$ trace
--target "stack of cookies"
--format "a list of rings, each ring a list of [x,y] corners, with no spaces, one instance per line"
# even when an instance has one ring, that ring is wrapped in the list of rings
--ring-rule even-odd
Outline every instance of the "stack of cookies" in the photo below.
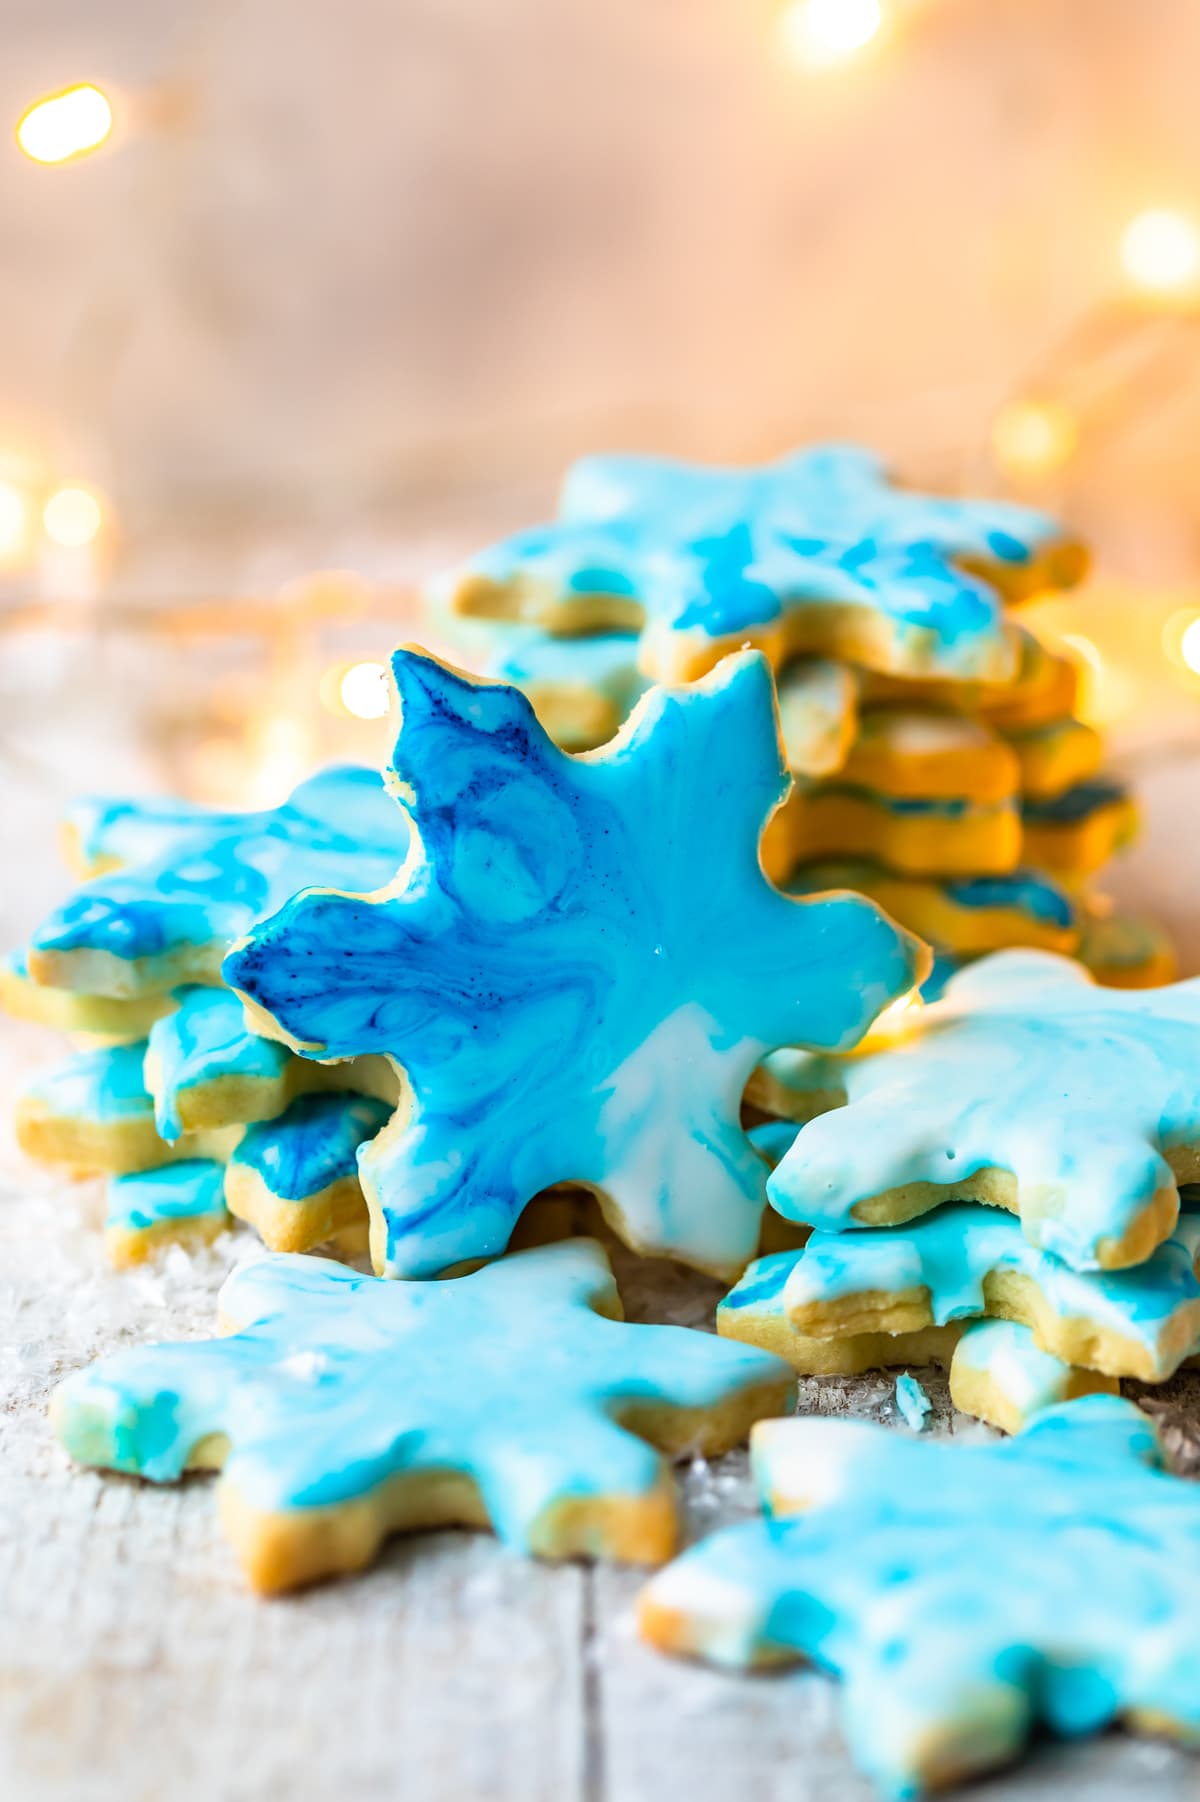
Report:
[[[847,887],[869,895],[934,946],[937,957],[930,996],[955,967],[994,948],[1032,946],[1078,954],[1101,981],[1128,987],[1170,981],[1174,959],[1160,931],[1115,914],[1094,880],[1136,829],[1136,809],[1124,787],[1104,774],[1098,733],[1077,718],[1077,670],[1013,618],[1020,601],[1078,581],[1087,563],[1082,549],[1046,516],[1011,504],[926,497],[894,486],[875,457],[848,446],[804,450],[756,471],[723,471],[646,457],[588,457],[567,473],[558,519],[492,546],[431,587],[427,633],[467,669],[522,685],[559,743],[584,750],[611,737],[649,681],[694,679],[731,650],[747,643],[765,649],[777,674],[782,732],[795,787],[763,837],[764,868],[795,894]]]

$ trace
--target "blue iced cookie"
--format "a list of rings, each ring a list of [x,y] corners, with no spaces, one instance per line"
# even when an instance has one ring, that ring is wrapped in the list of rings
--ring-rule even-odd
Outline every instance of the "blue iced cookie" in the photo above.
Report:
[[[224,1170],[218,1161],[194,1158],[156,1169],[115,1177],[108,1183],[104,1239],[109,1260],[117,1267],[128,1267],[146,1261],[167,1244],[197,1245],[213,1241],[230,1223],[224,1200]]]
[[[1140,821],[1136,804],[1127,787],[1117,782],[1098,779],[1080,783],[1049,799],[1026,799],[1022,807],[1023,853],[1025,861],[1066,881],[1075,881],[1095,873],[1135,839]]]
[[[764,1048],[784,1043],[851,1047],[885,1006],[924,974],[924,952],[858,896],[789,901],[764,880],[757,856],[762,824],[786,786],[768,666],[752,653],[734,659],[692,690],[651,690],[616,741],[579,759],[555,747],[518,690],[474,683],[418,650],[403,649],[392,662],[403,722],[394,757],[394,788],[413,818],[415,849],[390,891],[369,898],[319,891],[297,897],[228,956],[224,974],[294,1046],[320,1058],[385,1053],[403,1068],[413,1096],[405,1112],[363,1151],[359,1165],[373,1217],[376,1269],[390,1276],[421,1277],[504,1250],[520,1212],[537,1192],[564,1181],[596,1189],[616,1230],[635,1247],[720,1272],[738,1272],[757,1247],[766,1171],[738,1124],[742,1090]]]
[[[236,1270],[220,1294],[224,1339],[124,1350],[67,1379],[54,1397],[53,1418],[60,1438],[75,1459],[166,1483],[193,1467],[225,1467],[219,1493],[223,1524],[254,1587],[270,1592],[367,1565],[391,1531],[447,1524],[490,1526],[515,1549],[549,1557],[606,1556],[656,1563],[672,1551],[678,1534],[674,1488],[661,1452],[715,1454],[742,1439],[752,1421],[790,1406],[794,1389],[789,1369],[771,1356],[676,1326],[625,1325],[607,1258],[593,1241],[575,1240],[511,1256],[471,1275],[436,1283],[388,1283],[315,1258],[270,1256]]]
[[[84,1034],[112,1040],[137,1040],[144,1039],[151,1025],[175,1004],[169,996],[148,995],[135,998],[118,998],[80,993],[35,982],[29,974],[27,954],[21,950],[0,958],[0,1007],[14,1017],[73,1034]]]
[[[28,951],[28,972],[35,982],[92,994],[124,998],[161,993],[190,982],[216,982],[223,952],[254,920],[273,911],[299,889],[314,883],[368,890],[389,879],[408,847],[405,823],[374,771],[346,767],[330,769],[306,782],[278,809],[238,816],[220,815],[170,838],[167,848],[89,881],[35,930]]]
[[[169,1144],[157,1133],[153,1100],[144,1081],[145,1040],[78,1053],[36,1076],[18,1096],[15,1113],[16,1138],[23,1152],[37,1160],[66,1165],[77,1170],[121,1174],[150,1169],[180,1159],[225,1156],[241,1132],[238,1127],[184,1135]]]
[[[1054,880],[1039,871],[1020,869],[1004,874],[943,880],[895,873],[878,862],[846,859],[817,861],[795,868],[787,879],[788,892],[803,895],[847,887],[870,897],[902,925],[957,957],[970,957],[997,950],[1020,947],[1071,953],[1079,942],[1082,922],[1078,905]]]
[[[270,1250],[299,1253],[336,1238],[344,1249],[366,1250],[367,1214],[358,1172],[358,1153],[384,1126],[393,1112],[391,1105],[369,1097],[335,1093],[301,1095],[279,1116],[250,1126],[229,1158],[225,1188],[229,1211],[253,1226]]]
[[[1014,1320],[1032,1328],[1039,1345],[1069,1364],[1156,1382],[1169,1377],[1200,1342],[1199,1215],[1181,1215],[1173,1234],[1139,1266],[1111,1271],[1077,1271],[1030,1245],[1015,1218],[999,1209],[964,1204],[944,1207],[907,1224],[852,1233],[813,1233],[802,1249],[758,1260],[717,1308],[718,1332],[774,1350],[806,1373],[868,1369],[876,1365],[916,1362],[911,1346],[889,1346],[888,1341],[983,1315]]]
[[[650,1582],[639,1603],[641,1631],[656,1645],[736,1668],[811,1660],[843,1681],[843,1725],[853,1755],[887,1796],[901,1798],[990,1769],[1017,1755],[1037,1723],[1074,1738],[1115,1720],[1195,1741],[1200,1734],[1200,1488],[1164,1472],[1155,1426],[1130,1402],[1096,1394],[1043,1412],[1018,1437],[982,1445],[901,1434],[861,1421],[809,1419],[763,1423],[752,1436],[752,1463],[770,1521],[736,1525],[701,1542]]]
[[[273,1118],[299,1095],[316,1090],[343,1090],[380,1095],[394,1103],[399,1091],[394,1071],[381,1059],[355,1060],[328,1066],[298,1057],[279,1042],[254,1033],[246,1024],[242,1001],[228,989],[197,986],[177,991],[178,1007],[151,1028],[145,1064],[146,1084],[154,1099],[157,1131],[172,1143],[184,1133]]]
[[[462,614],[515,619],[564,634],[615,629],[641,632],[640,667],[659,680],[695,677],[747,642],[764,650],[777,668],[797,653],[824,655],[903,675],[1005,682],[1016,670],[1014,644],[1005,630],[997,584],[1011,594],[1079,578],[1082,552],[1046,517],[1012,505],[915,496],[890,487],[876,458],[851,448],[827,447],[798,453],[760,469],[718,470],[648,458],[590,460],[569,475],[560,518],[490,546],[435,587],[437,605]]]
[[[1028,1241],[1080,1269],[1138,1265],[1173,1231],[1179,1206],[1177,1183],[1194,1181],[1200,1168],[1200,979],[1141,992],[1098,988],[1082,967],[1068,959],[1027,951],[985,957],[951,979],[942,998],[921,1010],[913,1033],[896,1046],[838,1061],[793,1051],[767,1062],[776,1101],[792,1095],[800,1117],[824,1108],[839,1086],[846,1103],[811,1118],[770,1180],[771,1200],[782,1213],[826,1230],[902,1223],[947,1200],[983,1200],[1019,1214]]]
[[[1030,1328],[1010,1320],[981,1320],[967,1324],[954,1348],[949,1368],[950,1397],[956,1408],[1012,1435],[1023,1431],[1041,1411],[1092,1393],[1118,1394],[1119,1379],[1072,1365],[1040,1346]]]

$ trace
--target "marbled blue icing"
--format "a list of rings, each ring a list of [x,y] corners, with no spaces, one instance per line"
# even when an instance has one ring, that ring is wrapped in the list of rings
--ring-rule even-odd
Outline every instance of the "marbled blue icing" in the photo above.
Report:
[[[183,1128],[178,1107],[181,1093],[232,1077],[269,1081],[281,1078],[292,1056],[286,1047],[248,1031],[240,998],[225,989],[197,986],[180,990],[178,1010],[152,1025],[148,1042],[155,1058],[155,1115],[158,1134],[170,1143],[180,1138]]]
[[[153,1116],[153,1103],[145,1085],[143,1071],[146,1040],[78,1053],[34,1077],[23,1092],[29,1099],[38,1101],[56,1118],[105,1124]]]
[[[246,829],[247,813],[213,809],[175,797],[122,798],[83,796],[68,803],[63,821],[74,834],[81,858],[88,865],[111,860],[121,864],[157,859],[197,830],[223,837]]]
[[[433,609],[430,617],[440,640],[463,667],[492,680],[504,681],[526,690],[532,687],[580,687],[608,696],[623,714],[628,713],[647,685],[637,666],[638,639],[635,633],[621,632],[586,634],[566,637],[515,622],[473,618]]]
[[[795,1317],[804,1310],[876,1292],[892,1296],[927,1288],[932,1323],[939,1326],[986,1313],[984,1278],[992,1272],[1012,1270],[1030,1278],[1057,1318],[1086,1320],[1143,1348],[1160,1381],[1171,1374],[1200,1338],[1200,1281],[1194,1272],[1200,1249],[1200,1215],[1181,1215],[1173,1235],[1142,1264],[1121,1270],[1079,1271],[1028,1244],[1017,1218],[993,1207],[955,1203],[903,1225],[843,1233],[814,1232],[803,1249],[780,1253],[757,1261],[718,1307],[718,1314],[751,1311],[773,1317]]]
[[[924,1429],[933,1404],[919,1381],[910,1374],[904,1373],[895,1379],[895,1399],[897,1410],[912,1433],[921,1433]]]
[[[419,845],[388,895],[365,899],[315,891],[294,899],[225,960],[225,978],[272,1014],[290,1040],[321,1057],[382,1051],[404,1068],[414,1093],[405,1128],[378,1138],[359,1159],[365,1191],[386,1227],[383,1269],[389,1276],[426,1277],[462,1260],[499,1254],[526,1202],[553,1182],[576,1180],[604,1190],[632,1244],[718,1270],[740,1269],[757,1244],[766,1171],[738,1124],[743,1086],[764,1047],[789,1042],[851,1047],[887,1003],[911,986],[919,952],[872,904],[848,895],[797,906],[765,882],[756,853],[763,822],[786,787],[766,660],[754,653],[727,660],[701,685],[647,694],[618,740],[582,759],[555,748],[518,690],[472,684],[421,652],[402,649],[393,660],[403,723],[394,758],[397,789],[414,817]]]
[[[593,455],[578,460],[566,474],[560,502],[560,517],[566,521],[599,523],[677,515],[689,518],[711,514],[750,518],[763,514],[787,520],[794,530],[848,542],[917,543],[935,547],[947,556],[1021,566],[1063,542],[1063,528],[1053,519],[1030,508],[1008,502],[929,496],[892,485],[883,459],[854,445],[826,444],[799,450],[758,468],[705,466],[650,455]]]
[[[559,519],[503,540],[472,559],[465,571],[532,600],[537,614],[596,595],[639,604],[652,640],[689,632],[720,640],[816,602],[873,610],[888,620],[893,632],[895,666],[961,677],[1007,678],[1013,659],[997,598],[988,586],[963,572],[955,558],[1019,568],[1064,542],[1060,527],[1044,516],[1012,504],[924,496],[891,487],[879,459],[848,446],[810,448],[758,469],[713,469],[651,457],[593,457],[576,464],[566,479]],[[458,571],[442,587],[452,601],[464,573]]]
[[[72,1456],[163,1482],[180,1477],[197,1442],[214,1433],[227,1434],[231,1448],[223,1480],[254,1508],[273,1513],[342,1504],[369,1497],[393,1476],[426,1471],[460,1471],[476,1481],[497,1534],[523,1550],[548,1509],[573,1497],[645,1496],[663,1480],[662,1457],[616,1421],[631,1404],[654,1403],[667,1410],[714,1407],[752,1388],[786,1381],[788,1368],[771,1355],[679,1327],[624,1324],[592,1311],[616,1305],[616,1292],[605,1254],[590,1240],[573,1240],[513,1256],[465,1277],[434,1283],[387,1283],[328,1261],[306,1256],[271,1255],[237,1269],[222,1290],[219,1309],[232,1337],[123,1350],[68,1378],[55,1397],[56,1428]]]
[[[319,1093],[300,1096],[280,1115],[249,1127],[230,1158],[230,1167],[243,1167],[255,1171],[271,1194],[284,1201],[303,1202],[339,1180],[356,1175],[359,1147],[373,1138],[387,1122],[393,1109],[373,1098],[341,1093]]]
[[[89,882],[35,930],[31,943],[37,951],[104,951],[121,960],[153,958],[186,946],[222,945],[238,937],[256,918],[273,911],[300,888],[313,883],[369,890],[390,878],[407,847],[407,826],[374,772],[352,766],[329,769],[300,786],[279,809],[239,816],[217,815],[214,821],[172,839],[166,851]]]
[[[854,1757],[889,1797],[914,1797],[929,1780],[956,1780],[1017,1755],[1036,1721],[1068,1736],[1097,1731],[1115,1716],[1144,1714],[1191,1739],[1200,1734],[1200,1487],[1164,1473],[1154,1426],[1130,1401],[1091,1395],[1042,1412],[1019,1437],[981,1445],[902,1435],[863,1421],[810,1419],[766,1422],[754,1432],[753,1461],[759,1488],[777,1510],[808,1509],[792,1517],[733,1526],[703,1541],[653,1579],[642,1599],[643,1621],[668,1620],[671,1641],[725,1666],[743,1667],[772,1654],[813,1660],[843,1680],[843,1723]]]
[[[224,1171],[219,1163],[205,1159],[185,1160],[159,1169],[116,1177],[108,1182],[105,1229],[127,1235],[151,1234],[169,1225],[202,1220],[225,1220]]]
[[[872,1197],[910,1182],[950,1185],[990,1166],[1013,1172],[1027,1238],[1082,1270],[1095,1267],[1106,1244],[1124,1236],[1158,1193],[1174,1194],[1175,1181],[1163,1151],[1200,1142],[1200,979],[1139,992],[1097,988],[1079,964],[1047,952],[1007,951],[981,959],[950,980],[942,999],[926,1007],[911,1038],[836,1066],[795,1055],[771,1059],[771,1072],[796,1091],[842,1085],[848,1103],[809,1122],[769,1181],[772,1203],[785,1215],[834,1232],[857,1224],[852,1209]]]

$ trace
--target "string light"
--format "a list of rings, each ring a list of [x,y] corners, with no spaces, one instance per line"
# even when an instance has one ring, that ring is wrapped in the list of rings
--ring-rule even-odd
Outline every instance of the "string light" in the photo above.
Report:
[[[791,0],[778,17],[778,34],[785,53],[800,65],[816,69],[826,68],[848,60],[863,50],[880,34],[886,20],[881,0]]]
[[[93,84],[78,84],[37,101],[22,115],[15,129],[19,148],[32,160],[45,164],[60,163],[89,153],[104,143],[111,133],[113,122],[112,107],[106,95]]]
[[[26,498],[20,489],[10,482],[0,481],[0,563],[9,563],[19,558],[25,547],[28,529],[28,507]]]
[[[1172,662],[1194,674],[1200,674],[1200,612],[1193,606],[1177,609],[1170,614],[1163,624],[1161,638],[1164,651]]]
[[[1041,476],[1062,467],[1070,458],[1078,444],[1078,428],[1074,418],[1067,409],[1054,402],[1028,400],[1013,402],[1001,409],[993,423],[992,446],[997,464],[1009,473],[1018,476]]]
[[[1162,295],[1176,294],[1195,288],[1200,277],[1200,234],[1193,220],[1183,213],[1169,208],[1155,208],[1143,212],[1130,221],[1123,232],[1120,245],[1121,260],[1128,278],[1137,288]]]
[[[384,718],[389,710],[386,666],[378,662],[369,661],[355,664],[345,670],[338,685],[338,697],[343,708],[354,717],[365,720]]]
[[[42,517],[46,535],[55,544],[63,548],[79,548],[95,539],[103,524],[103,508],[99,497],[91,490],[74,485],[57,489],[46,501]]]

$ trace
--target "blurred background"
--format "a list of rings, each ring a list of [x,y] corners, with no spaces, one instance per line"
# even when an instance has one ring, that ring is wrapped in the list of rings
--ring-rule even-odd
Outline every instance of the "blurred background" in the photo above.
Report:
[[[0,750],[33,830],[64,793],[79,787],[179,787],[207,799],[270,800],[331,751],[373,756],[380,740],[377,660],[404,631],[414,582],[485,538],[547,512],[562,465],[581,450],[620,446],[731,460],[764,457],[816,436],[864,438],[917,482],[1011,493],[1059,510],[1098,546],[1097,576],[1084,593],[1044,608],[1042,626],[1083,661],[1089,715],[1112,732],[1116,759],[1148,785],[1150,825],[1128,879],[1170,916],[1186,909],[1182,874],[1155,874],[1192,793],[1200,722],[1200,117],[1200,8],[1189,0],[344,0],[336,9],[275,0],[4,0],[0,159]]]

